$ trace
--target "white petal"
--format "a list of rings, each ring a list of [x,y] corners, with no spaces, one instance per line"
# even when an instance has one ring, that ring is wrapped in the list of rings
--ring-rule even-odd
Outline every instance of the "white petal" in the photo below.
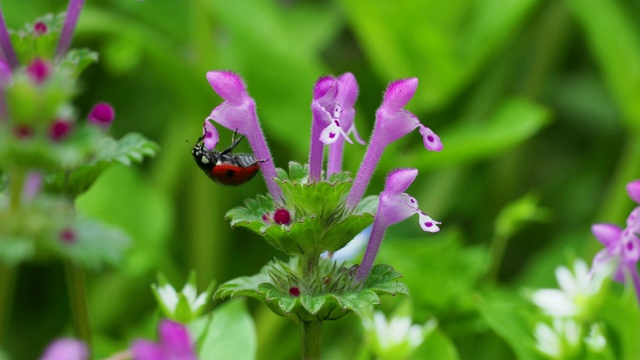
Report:
[[[442,223],[437,221],[436,221],[431,218],[427,215],[421,212],[418,212],[419,216],[419,220],[420,226],[421,227],[423,231],[434,233],[439,231],[440,229],[437,225]]]
[[[567,293],[573,295],[578,293],[578,287],[572,273],[566,266],[560,266],[555,269],[555,273],[556,277],[561,289]]]
[[[559,357],[561,350],[561,344],[560,340],[558,336],[547,324],[543,323],[538,323],[535,328],[534,335],[537,341],[536,347],[542,352],[552,357]]]
[[[167,284],[166,285],[158,288],[157,292],[166,308],[173,313],[177,307],[178,301],[178,296],[174,288],[171,285]]]
[[[545,312],[553,316],[574,316],[577,312],[577,306],[573,303],[572,299],[568,298],[566,293],[555,289],[542,289],[535,292],[532,297],[532,301]]]

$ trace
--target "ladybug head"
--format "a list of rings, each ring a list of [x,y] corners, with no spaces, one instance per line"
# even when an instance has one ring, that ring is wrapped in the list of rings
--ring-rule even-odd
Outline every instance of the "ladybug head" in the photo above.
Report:
[[[219,152],[213,150],[209,150],[205,148],[203,143],[197,143],[192,149],[192,155],[195,161],[200,168],[206,172],[210,171],[218,162]]]

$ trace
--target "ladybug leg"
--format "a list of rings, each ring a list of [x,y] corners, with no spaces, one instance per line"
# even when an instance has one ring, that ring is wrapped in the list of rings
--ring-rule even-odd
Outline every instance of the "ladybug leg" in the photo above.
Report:
[[[221,155],[226,155],[230,153],[240,142],[244,137],[243,135],[239,135],[241,136],[236,140],[235,138],[237,133],[237,129],[236,129],[233,134],[232,137],[232,144],[227,148],[221,152]]]

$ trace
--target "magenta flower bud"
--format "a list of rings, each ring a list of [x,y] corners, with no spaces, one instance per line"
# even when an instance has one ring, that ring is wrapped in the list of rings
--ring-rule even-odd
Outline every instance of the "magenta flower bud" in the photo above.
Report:
[[[294,286],[295,287],[291,287],[289,290],[290,295],[295,297],[299,297],[301,293],[299,288]]]
[[[115,116],[115,110],[111,105],[107,103],[102,102],[95,105],[87,117],[90,122],[106,130],[111,124],[114,120]]]
[[[88,346],[79,340],[68,338],[63,338],[55,341],[50,344],[45,351],[40,360],[85,360],[89,358],[89,350]]]
[[[28,139],[32,137],[34,133],[34,129],[31,127],[27,125],[21,124],[23,125],[17,125],[12,128],[13,132],[16,137],[20,139]]]
[[[38,36],[46,34],[47,30],[47,25],[43,22],[39,21],[41,22],[36,22],[34,25],[33,31],[36,36]]]
[[[54,120],[49,127],[48,131],[48,135],[50,139],[54,141],[58,141],[62,140],[68,136],[71,132],[73,128],[73,123],[68,120]]]
[[[76,240],[76,232],[71,228],[65,228],[60,231],[59,236],[63,243],[70,244],[75,242]]]
[[[35,84],[40,85],[46,81],[49,77],[52,71],[52,67],[50,63],[40,58],[37,58],[31,62],[26,68],[26,72]]]
[[[275,211],[273,217],[275,223],[281,225],[286,225],[290,224],[291,220],[291,216],[289,211],[286,209],[280,208]]]

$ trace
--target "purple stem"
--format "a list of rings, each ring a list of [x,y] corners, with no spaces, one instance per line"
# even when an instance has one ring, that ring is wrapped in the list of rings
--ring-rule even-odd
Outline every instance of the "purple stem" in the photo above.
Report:
[[[10,37],[4,18],[2,10],[0,8],[0,47],[5,58],[11,69],[13,69],[19,66],[19,62],[15,52],[11,43]]]
[[[631,275],[633,282],[637,298],[640,306],[640,278],[639,278],[637,270],[635,266],[631,264],[628,264],[628,269]]]
[[[70,47],[73,36],[79,15],[82,9],[84,4],[84,0],[70,0],[67,10],[63,27],[56,51],[56,57],[60,58],[64,57]]]
[[[323,157],[324,144],[320,140],[320,133],[322,132],[323,128],[321,121],[314,120],[316,116],[314,112],[314,119],[312,121],[312,125],[310,146],[309,161],[309,182],[313,183],[320,181],[321,177]],[[312,108],[312,113],[314,110]]]
[[[329,147],[328,163],[327,168],[327,179],[333,174],[341,171],[342,167],[343,155],[345,143],[344,139],[339,138],[336,142]]]
[[[387,226],[380,221],[378,221],[378,214],[376,214],[376,220],[373,225],[369,239],[362,262],[359,266],[355,278],[356,283],[366,280],[371,270],[378,251],[381,245]]]
[[[374,131],[365,155],[357,174],[356,178],[348,196],[346,203],[347,207],[351,209],[355,208],[360,201],[367,187],[373,173],[387,144],[380,146],[379,143],[384,143],[376,140],[376,132]]]

